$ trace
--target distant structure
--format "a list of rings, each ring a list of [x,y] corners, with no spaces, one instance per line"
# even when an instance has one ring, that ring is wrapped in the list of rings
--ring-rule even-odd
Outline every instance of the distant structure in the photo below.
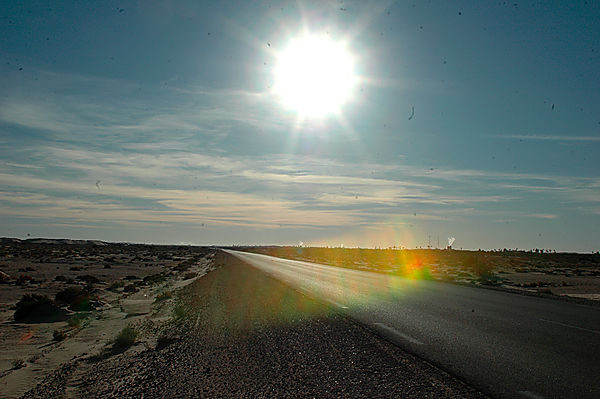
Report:
[[[453,237],[448,237],[448,244],[446,248],[448,250],[452,250],[452,246],[455,241],[455,238]]]

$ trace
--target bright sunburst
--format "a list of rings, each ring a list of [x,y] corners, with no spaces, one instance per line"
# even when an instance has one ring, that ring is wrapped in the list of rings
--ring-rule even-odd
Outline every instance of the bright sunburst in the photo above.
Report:
[[[354,58],[344,43],[334,41],[325,35],[305,35],[291,41],[286,49],[278,55],[275,71],[275,91],[280,98],[284,106],[297,112],[303,118],[323,117],[329,114],[339,114],[342,106],[351,98],[356,80],[354,69]]]

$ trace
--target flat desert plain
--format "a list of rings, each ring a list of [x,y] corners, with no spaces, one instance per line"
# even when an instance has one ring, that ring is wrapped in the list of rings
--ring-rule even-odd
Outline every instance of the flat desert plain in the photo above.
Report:
[[[156,335],[152,333],[153,327],[172,314],[169,303],[174,291],[209,272],[214,266],[214,251],[203,247],[112,244],[96,241],[82,241],[41,239],[21,240],[3,238],[0,244],[0,363],[0,391],[3,397],[18,397],[30,389],[61,365],[86,356],[100,355],[113,346],[116,339],[123,330],[130,326],[138,335],[128,344],[155,345]],[[38,306],[40,298],[49,298],[50,304]],[[28,305],[21,300],[29,295],[34,305]],[[20,308],[19,318],[14,318]]]
[[[325,248],[281,246],[269,247],[243,247],[231,248],[284,258],[331,265],[341,267],[404,276],[408,278],[423,278],[446,282],[501,289],[533,295],[537,295],[584,302],[592,304],[600,301],[600,253],[587,254],[575,253],[559,253],[537,250],[532,251],[514,250],[490,251],[473,251],[445,249],[417,249],[411,250],[344,248]]]
[[[444,386],[445,397],[464,397],[478,394],[459,382],[364,332],[314,299],[306,298],[283,284],[240,265],[223,252],[210,247],[129,244],[71,240],[2,238],[0,242],[0,358],[0,396],[10,398],[76,397],[137,397],[145,393],[151,397],[164,395],[162,384],[172,383],[170,394],[235,397],[240,391],[259,395],[276,392],[289,394],[291,385],[302,391],[313,378],[314,395],[334,394],[323,390],[331,386],[318,383],[321,373],[301,377],[288,371],[310,363],[308,358],[299,366],[293,359],[299,354],[291,349],[304,345],[306,353],[322,356],[323,340],[337,342],[354,330],[347,352],[338,350],[318,368],[331,370],[338,379],[354,378],[374,383],[372,388],[382,385],[369,373],[359,372],[353,377],[340,364],[365,362],[365,370],[377,363],[383,372],[400,367],[389,381],[390,387],[405,393],[407,389],[439,394]],[[284,247],[246,247],[237,249],[340,267],[505,290],[566,300],[600,304],[600,254],[566,254],[514,251],[398,250]],[[257,385],[255,369],[264,374],[273,363],[287,364],[286,373],[278,372]],[[167,379],[152,363],[169,365],[174,374]],[[244,382],[231,376],[231,367],[239,367],[238,375],[248,375]],[[298,309],[319,309],[310,318]],[[230,332],[242,329],[246,339]],[[197,356],[198,350],[207,352],[202,360]],[[220,375],[219,383],[209,377],[216,373]],[[372,341],[384,352],[375,353]],[[410,372],[415,378],[398,379]],[[423,382],[415,388],[414,379]]]

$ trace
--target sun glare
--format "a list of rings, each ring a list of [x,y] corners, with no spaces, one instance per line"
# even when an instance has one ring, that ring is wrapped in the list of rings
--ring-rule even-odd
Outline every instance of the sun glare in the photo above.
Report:
[[[351,97],[356,79],[354,71],[354,61],[351,54],[343,43],[334,41],[325,35],[308,35],[293,40],[285,50],[278,55],[275,71],[275,84],[274,89],[285,107],[298,112],[301,117],[309,118],[320,117],[330,114],[336,114],[340,112],[341,108]]]

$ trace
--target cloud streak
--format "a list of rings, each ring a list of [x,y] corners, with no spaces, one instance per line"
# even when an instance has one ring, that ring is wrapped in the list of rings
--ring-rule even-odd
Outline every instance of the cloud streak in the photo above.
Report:
[[[545,141],[561,141],[584,142],[600,142],[600,136],[579,136],[557,135],[521,135],[512,134],[508,135],[495,135],[491,137],[499,139],[518,140]]]

